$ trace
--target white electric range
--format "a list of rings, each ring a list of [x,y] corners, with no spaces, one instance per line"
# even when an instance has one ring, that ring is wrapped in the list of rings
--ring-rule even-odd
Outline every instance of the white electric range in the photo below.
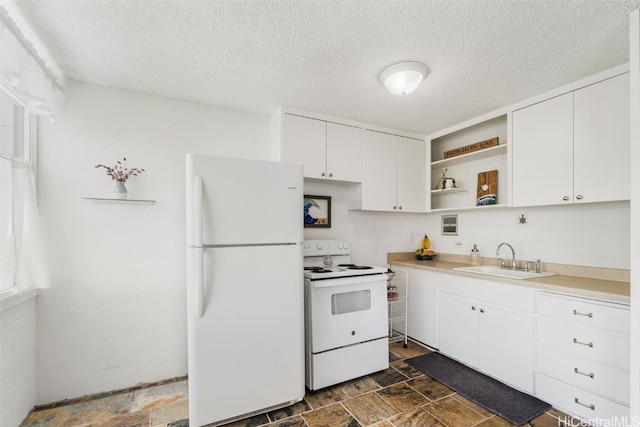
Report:
[[[388,342],[387,281],[386,268],[373,266],[353,265],[350,260],[350,248],[347,242],[335,240],[308,240],[303,243],[304,262],[305,319],[306,386],[312,391],[388,368]]]

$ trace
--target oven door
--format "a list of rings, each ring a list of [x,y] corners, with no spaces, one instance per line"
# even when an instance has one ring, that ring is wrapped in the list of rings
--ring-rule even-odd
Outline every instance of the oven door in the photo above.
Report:
[[[310,296],[311,350],[313,354],[337,348],[388,336],[388,326],[386,282],[386,275],[372,275],[310,281]]]

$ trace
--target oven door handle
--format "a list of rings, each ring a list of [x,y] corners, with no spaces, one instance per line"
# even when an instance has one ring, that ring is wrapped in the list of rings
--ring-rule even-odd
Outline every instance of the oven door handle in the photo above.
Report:
[[[373,275],[368,275],[348,277],[328,279],[316,280],[311,281],[312,287],[316,289],[322,288],[339,287],[368,283],[377,283],[379,282],[386,287],[387,275],[385,274],[371,274]]]

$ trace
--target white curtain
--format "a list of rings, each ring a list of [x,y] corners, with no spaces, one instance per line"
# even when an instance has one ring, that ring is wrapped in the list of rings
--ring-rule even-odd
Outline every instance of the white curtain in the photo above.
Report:
[[[12,279],[16,286],[18,295],[33,289],[47,288],[51,285],[45,249],[45,241],[36,197],[33,161],[36,157],[35,134],[25,128],[24,130],[15,129],[15,135],[2,131],[2,158],[11,160],[12,165],[11,178],[11,204],[8,239],[3,236],[3,250],[7,250],[8,256],[2,256],[3,262],[8,261],[11,268],[2,269],[3,281]],[[53,119],[55,90],[62,90],[59,69],[17,8],[10,2],[1,1],[0,6],[0,46],[2,53],[0,57],[0,87],[18,105],[24,108],[24,122],[29,125],[32,115]]]
[[[14,164],[12,176],[12,195],[13,201],[12,226],[16,272],[17,293],[21,294],[32,289],[41,289],[50,287],[50,280],[49,269],[45,249],[45,240],[36,197],[34,173],[29,164],[14,160]]]

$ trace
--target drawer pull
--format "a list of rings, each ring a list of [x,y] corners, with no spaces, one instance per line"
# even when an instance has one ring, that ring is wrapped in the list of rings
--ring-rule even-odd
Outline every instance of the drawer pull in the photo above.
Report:
[[[576,397],[574,400],[576,401],[574,402],[580,405],[588,408],[592,410],[595,410],[595,405],[593,404],[588,405],[588,404],[583,403],[578,400],[580,399]]]
[[[589,373],[581,372],[578,368],[574,368],[574,373],[590,377],[590,378],[594,378],[594,374],[593,373]]]
[[[591,342],[587,343],[585,342],[581,342],[579,341],[575,338],[573,338],[573,343],[582,345],[587,346],[591,348],[593,348],[593,343]]]
[[[589,312],[590,313],[584,313],[578,312],[578,311],[574,309],[573,312],[574,315],[585,316],[591,318],[593,318],[593,313]]]

